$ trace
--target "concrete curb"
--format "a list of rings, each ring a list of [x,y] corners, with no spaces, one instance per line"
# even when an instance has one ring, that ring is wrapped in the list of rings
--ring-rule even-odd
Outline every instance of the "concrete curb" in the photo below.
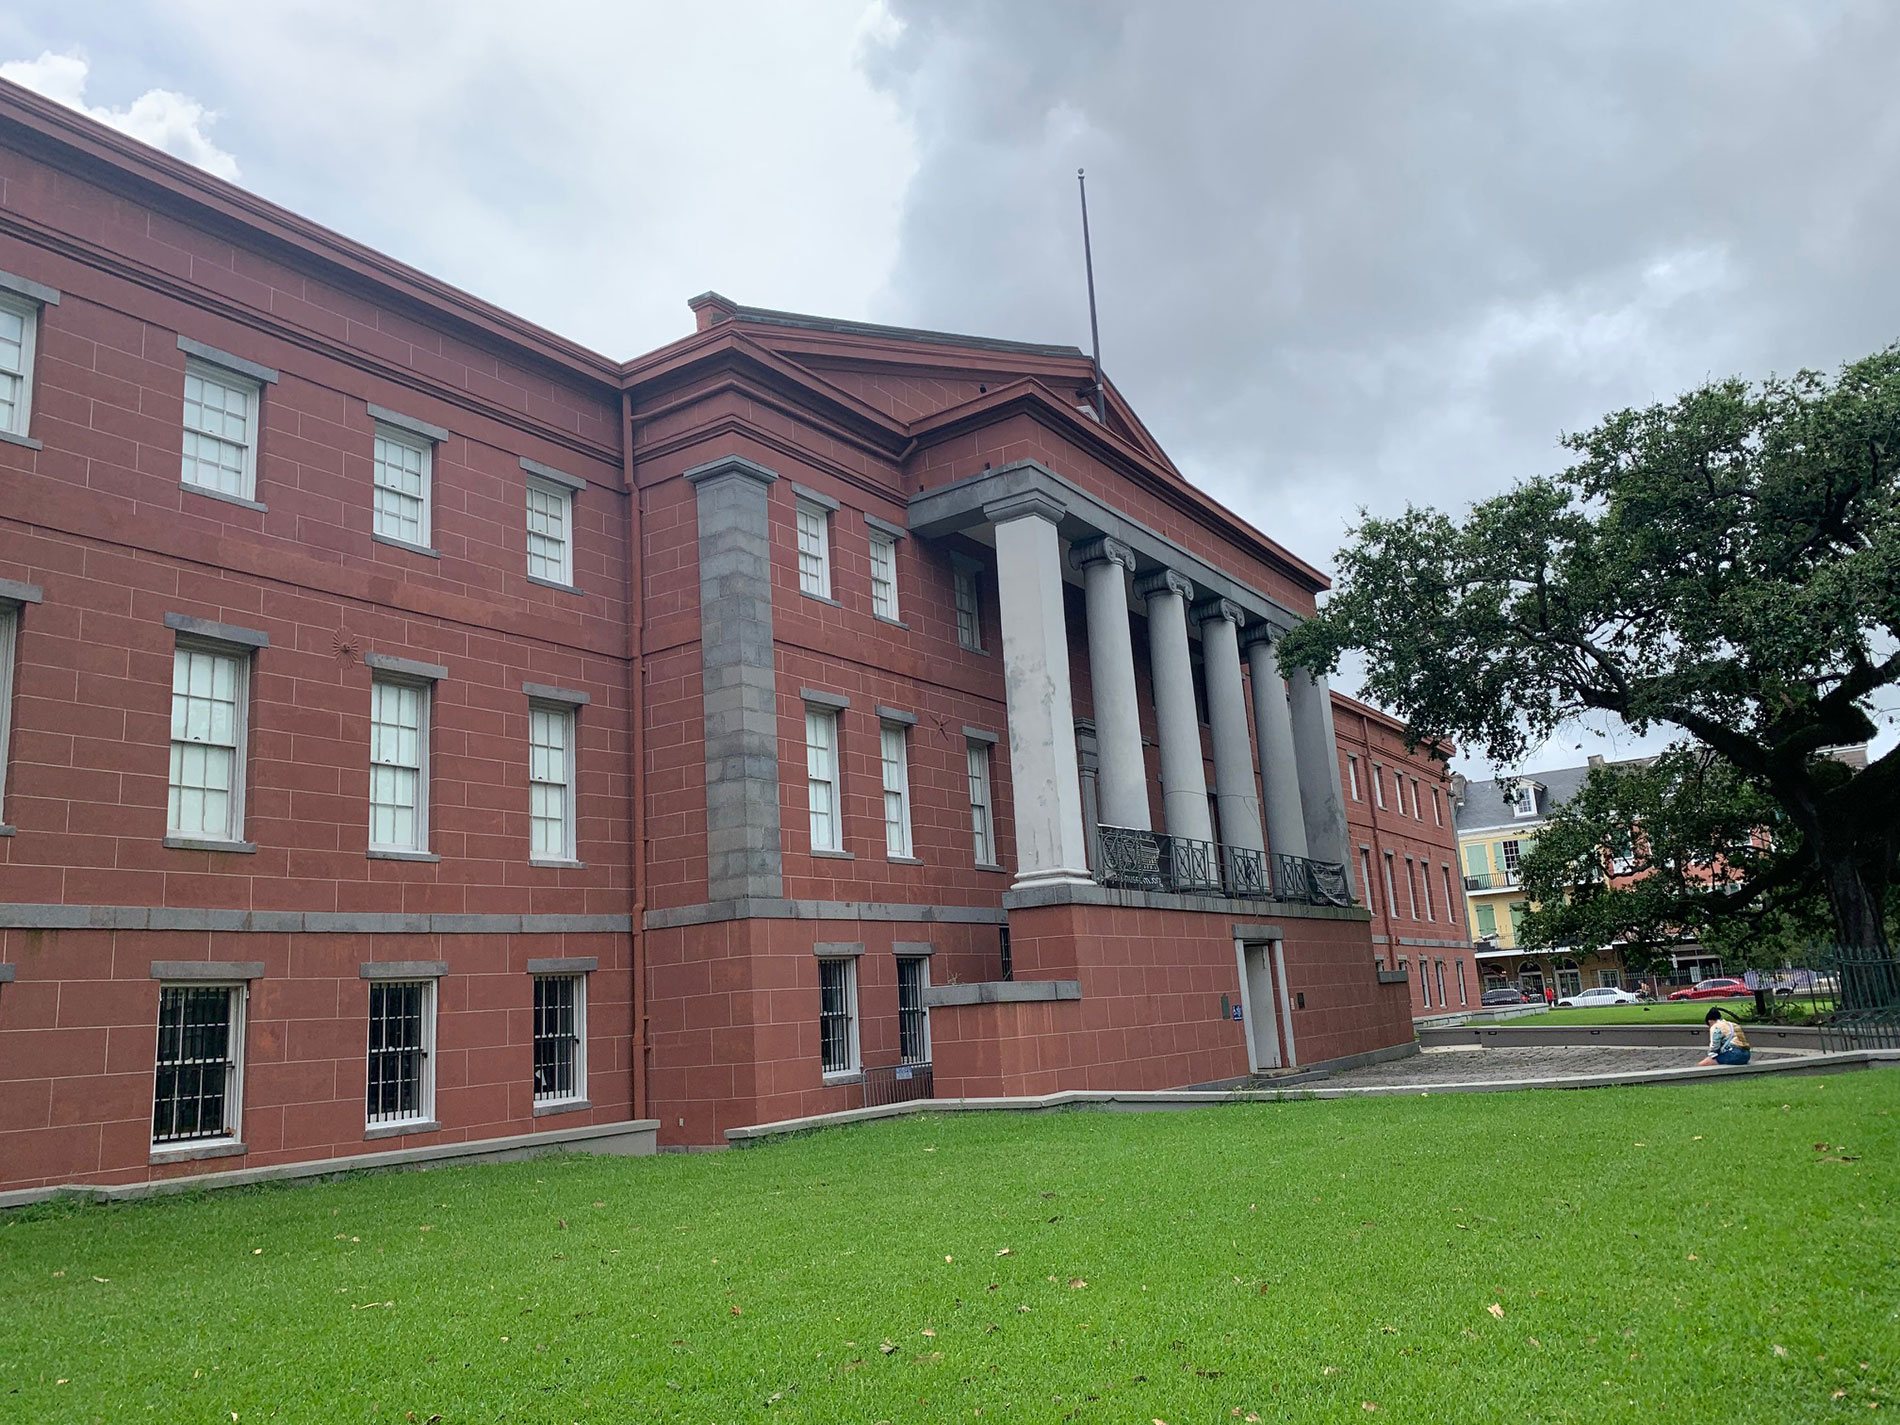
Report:
[[[1273,1089],[1126,1091],[1067,1091],[1043,1096],[915,1100],[910,1102],[784,1120],[729,1129],[725,1135],[730,1145],[740,1147],[817,1129],[927,1113],[997,1112],[1046,1112],[1072,1108],[1099,1108],[1111,1111],[1163,1111],[1230,1104],[1553,1089],[1577,1089],[1712,1081],[1770,1074],[1811,1074],[1900,1066],[1900,1049],[1810,1055],[1731,1067],[1670,1069],[1515,1080],[1326,1087],[1323,1082]]]
[[[1511,1048],[1577,1046],[1703,1048],[1709,1035],[1705,1024],[1627,1024],[1498,1026],[1494,1025],[1418,1026],[1418,1040],[1426,1048],[1476,1043],[1488,1048]],[[1751,1047],[1762,1049],[1786,1049],[1807,1052],[1825,1051],[1824,1031],[1808,1026],[1744,1025]]]
[[[278,1164],[258,1168],[148,1180],[124,1184],[62,1184],[0,1192],[0,1210],[58,1199],[119,1202],[277,1182],[328,1178],[348,1173],[511,1161],[565,1151],[621,1156],[648,1156],[656,1153],[658,1119],[628,1121],[356,1155],[316,1161]]]

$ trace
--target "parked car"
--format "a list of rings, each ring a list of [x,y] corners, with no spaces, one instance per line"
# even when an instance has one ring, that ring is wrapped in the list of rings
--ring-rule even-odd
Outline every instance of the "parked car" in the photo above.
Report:
[[[1669,993],[1668,1000],[1673,1001],[1736,998],[1752,998],[1753,992],[1742,979],[1730,977],[1721,977],[1699,981],[1695,985]]]
[[[1481,1006],[1488,1007],[1519,1005],[1533,1002],[1519,989],[1508,987],[1486,990],[1481,997]]]
[[[1616,987],[1605,986],[1587,989],[1576,994],[1559,999],[1556,1003],[1561,1007],[1583,1008],[1638,1004],[1642,1002],[1641,995]]]

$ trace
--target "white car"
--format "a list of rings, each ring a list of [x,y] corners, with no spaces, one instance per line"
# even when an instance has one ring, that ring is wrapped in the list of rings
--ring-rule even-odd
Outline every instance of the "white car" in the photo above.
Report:
[[[1574,1007],[1581,1008],[1642,1004],[1641,997],[1633,992],[1618,988],[1605,986],[1588,989],[1577,994],[1559,999],[1556,1003],[1561,1007]]]

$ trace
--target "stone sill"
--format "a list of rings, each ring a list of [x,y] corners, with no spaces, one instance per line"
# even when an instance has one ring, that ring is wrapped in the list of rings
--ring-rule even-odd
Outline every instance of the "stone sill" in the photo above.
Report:
[[[1400,985],[1408,983],[1409,976],[1407,971],[1403,969],[1393,970],[1380,969],[1376,971],[1378,983],[1385,985]]]
[[[855,860],[855,854],[848,851],[817,848],[813,848],[809,853],[812,857],[822,859],[849,860]]]
[[[837,1087],[863,1083],[863,1070],[854,1070],[845,1072],[822,1074],[822,1083],[824,1087]]]
[[[531,858],[529,864],[535,867],[561,869],[585,869],[587,863],[579,860],[561,859],[539,859]]]
[[[887,855],[887,862],[894,864],[920,866],[926,864],[920,857],[906,855]]]
[[[163,838],[163,846],[169,849],[177,849],[242,854],[254,854],[257,849],[256,843],[174,835],[168,835]]]
[[[1031,981],[1010,980],[927,986],[924,991],[924,1003],[927,1008],[943,1008],[981,1004],[1022,1003],[1066,1001],[1078,1001],[1082,998],[1079,980]]]
[[[11,444],[38,451],[43,449],[43,443],[39,440],[0,429],[0,442]]]
[[[160,1165],[246,1155],[249,1147],[241,1141],[224,1139],[171,1146],[153,1145],[148,1156],[148,1164]]]
[[[372,848],[366,852],[366,859],[405,862],[436,863],[442,860],[440,856],[432,853],[424,852]]]
[[[572,594],[579,595],[583,593],[581,589],[574,585],[527,574],[523,576],[528,583],[535,586]]]
[[[833,597],[813,593],[801,589],[800,593],[803,598],[836,608],[843,608],[842,602]]]
[[[590,1099],[568,1099],[535,1104],[533,1108],[533,1116],[538,1118],[565,1113],[592,1109],[593,1105]]]
[[[236,495],[180,480],[179,485],[180,490],[193,495],[202,496],[260,513],[269,511],[267,505],[254,499]]]
[[[371,533],[373,542],[438,560],[442,557],[440,552],[431,547],[420,545],[394,537]]]
[[[439,1121],[431,1120],[417,1120],[375,1125],[366,1128],[364,1135],[365,1140],[373,1140],[440,1131],[442,1126]]]

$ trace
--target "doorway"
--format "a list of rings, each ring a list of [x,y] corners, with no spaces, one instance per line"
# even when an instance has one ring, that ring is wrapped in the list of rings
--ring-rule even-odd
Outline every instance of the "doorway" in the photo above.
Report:
[[[1289,1026],[1284,1026],[1284,967],[1275,942],[1237,942],[1242,978],[1242,1010],[1251,1070],[1257,1073],[1291,1067],[1297,1062],[1293,1052]]]

